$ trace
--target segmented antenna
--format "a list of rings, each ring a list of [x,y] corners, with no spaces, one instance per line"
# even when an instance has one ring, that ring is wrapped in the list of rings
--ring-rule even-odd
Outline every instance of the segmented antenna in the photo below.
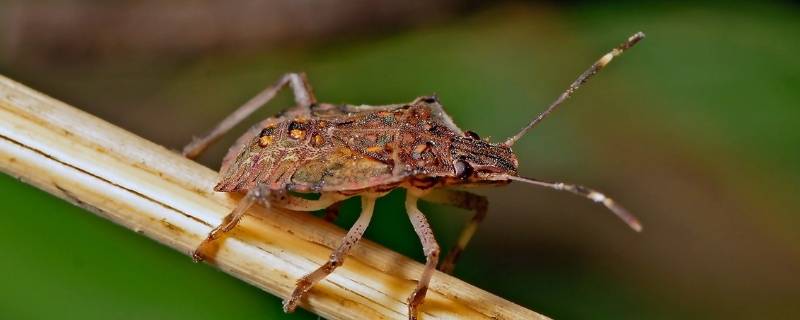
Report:
[[[567,191],[577,195],[582,196],[603,205],[611,211],[628,225],[632,229],[637,232],[642,232],[642,226],[637,218],[623,207],[618,204],[610,198],[606,196],[602,193],[586,187],[578,185],[559,182],[551,182],[515,176],[508,176],[507,178],[511,180],[527,183],[556,190]]]
[[[581,74],[548,108],[541,113],[519,132],[505,141],[503,145],[511,146],[518,140],[545,118],[563,102],[567,99],[579,88],[593,76],[606,66],[614,58],[633,46],[645,37],[645,33],[639,32],[631,36],[623,43],[613,49],[608,53],[603,56],[588,69]]]

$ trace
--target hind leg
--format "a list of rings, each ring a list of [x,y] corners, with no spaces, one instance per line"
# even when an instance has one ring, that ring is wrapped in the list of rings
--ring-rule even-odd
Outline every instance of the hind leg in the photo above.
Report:
[[[233,211],[223,218],[222,223],[211,231],[207,237],[195,250],[193,254],[193,260],[198,262],[206,259],[205,253],[210,245],[215,241],[234,228],[239,222],[249,208],[257,202],[266,207],[274,206],[297,211],[313,211],[324,209],[349,197],[336,193],[324,193],[318,200],[310,200],[292,196],[282,192],[276,193],[270,191],[265,184],[260,184],[248,192]]]
[[[334,222],[338,216],[343,201],[352,197],[333,192],[328,193],[323,193],[319,199],[315,200],[309,200],[289,195],[285,195],[281,196],[275,195],[270,199],[271,203],[276,206],[292,210],[301,211],[308,211],[325,210],[323,219],[328,222]]]
[[[261,107],[273,99],[278,92],[287,85],[291,86],[297,104],[294,108],[287,110],[286,114],[292,116],[306,116],[310,115],[310,108],[312,104],[316,103],[316,99],[304,74],[292,73],[288,73],[283,76],[274,84],[268,87],[245,103],[219,123],[213,129],[203,136],[199,138],[195,138],[187,145],[182,149],[182,154],[189,158],[195,158],[200,155],[203,151],[215,141]]]
[[[192,255],[193,261],[198,262],[207,259],[205,253],[210,245],[215,241],[234,228],[239,222],[249,208],[258,201],[262,201],[268,198],[269,190],[264,184],[258,184],[257,186],[250,190],[248,192],[239,202],[234,210],[223,218],[222,222],[210,232],[204,240],[197,246]]]
[[[324,209],[328,209],[337,205],[342,201],[352,197],[334,192],[330,192],[322,193],[318,200],[310,200],[295,196],[283,192],[281,193],[273,193],[267,198],[265,198],[261,201],[268,202],[264,204],[296,211],[315,211]]]
[[[285,300],[283,304],[283,308],[285,312],[293,312],[302,298],[313,286],[335,270],[335,269],[343,264],[345,258],[350,250],[358,243],[369,224],[373,213],[376,197],[372,196],[362,195],[362,210],[360,215],[355,223],[350,229],[338,247],[333,252],[330,256],[328,261],[322,266],[298,280],[297,284],[290,297]]]

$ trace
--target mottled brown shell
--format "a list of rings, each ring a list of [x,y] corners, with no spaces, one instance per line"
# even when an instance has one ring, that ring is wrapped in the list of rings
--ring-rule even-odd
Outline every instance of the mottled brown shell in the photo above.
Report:
[[[226,192],[246,191],[252,188],[258,183],[266,183],[270,189],[302,192],[353,191],[372,189],[391,189],[410,177],[425,178],[456,177],[464,171],[458,161],[475,156],[475,145],[484,146],[483,155],[490,157],[489,161],[516,170],[516,161],[508,148],[500,148],[464,134],[443,110],[435,98],[422,97],[409,104],[381,106],[336,106],[327,104],[314,107],[311,117],[304,118],[287,115],[268,119],[251,128],[230,150],[223,161],[220,178],[215,190]]]

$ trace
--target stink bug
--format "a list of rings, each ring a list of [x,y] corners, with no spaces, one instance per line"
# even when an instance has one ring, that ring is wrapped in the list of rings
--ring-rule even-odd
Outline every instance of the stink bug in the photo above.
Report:
[[[246,194],[238,205],[198,246],[192,257],[197,261],[204,259],[204,253],[210,243],[235,227],[248,208],[256,203],[301,211],[313,211],[329,208],[329,218],[335,218],[338,203],[350,197],[361,196],[361,215],[324,265],[300,279],[291,295],[283,302],[285,312],[292,312],[309,289],[341,265],[351,248],[360,240],[372,217],[375,200],[396,188],[407,188],[406,211],[422,243],[426,259],[425,268],[414,291],[408,299],[409,319],[416,319],[430,280],[438,264],[440,249],[425,217],[416,206],[419,199],[475,211],[475,215],[461,233],[457,242],[438,269],[449,273],[487,212],[487,201],[485,197],[464,191],[447,188],[505,184],[516,181],[573,193],[604,205],[636,231],[641,231],[641,225],[633,215],[600,192],[578,185],[525,178],[518,175],[518,160],[511,147],[614,58],[644,38],[644,33],[635,34],[601,58],[582,74],[546,109],[515,135],[500,143],[493,143],[480,139],[474,132],[460,130],[444,110],[436,96],[420,97],[409,103],[378,106],[358,105],[336,105],[317,102],[304,74],[287,74],[231,114],[204,137],[194,140],[182,150],[186,157],[196,157],[214,141],[274,97],[277,92],[288,85],[294,92],[296,105],[280,114],[256,124],[237,140],[223,160],[218,183],[213,190],[220,192],[240,192]],[[289,193],[320,193],[318,200],[309,200]]]

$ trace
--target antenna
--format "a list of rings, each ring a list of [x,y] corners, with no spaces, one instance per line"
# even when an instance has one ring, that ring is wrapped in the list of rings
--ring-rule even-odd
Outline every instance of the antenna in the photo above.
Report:
[[[515,135],[507,139],[503,144],[510,147],[518,140],[545,118],[593,76],[606,66],[614,58],[633,46],[645,37],[645,33],[639,32],[631,36],[623,43],[619,45],[603,56],[577,78],[547,109],[542,112],[525,127]]]
[[[602,204],[606,207],[627,224],[632,229],[637,232],[642,232],[642,225],[636,217],[624,208],[611,199],[605,196],[604,194],[592,189],[578,185],[564,183],[562,182],[550,182],[515,176],[507,176],[508,179],[513,180],[562,191],[567,191],[577,195],[585,197],[595,202]]]

